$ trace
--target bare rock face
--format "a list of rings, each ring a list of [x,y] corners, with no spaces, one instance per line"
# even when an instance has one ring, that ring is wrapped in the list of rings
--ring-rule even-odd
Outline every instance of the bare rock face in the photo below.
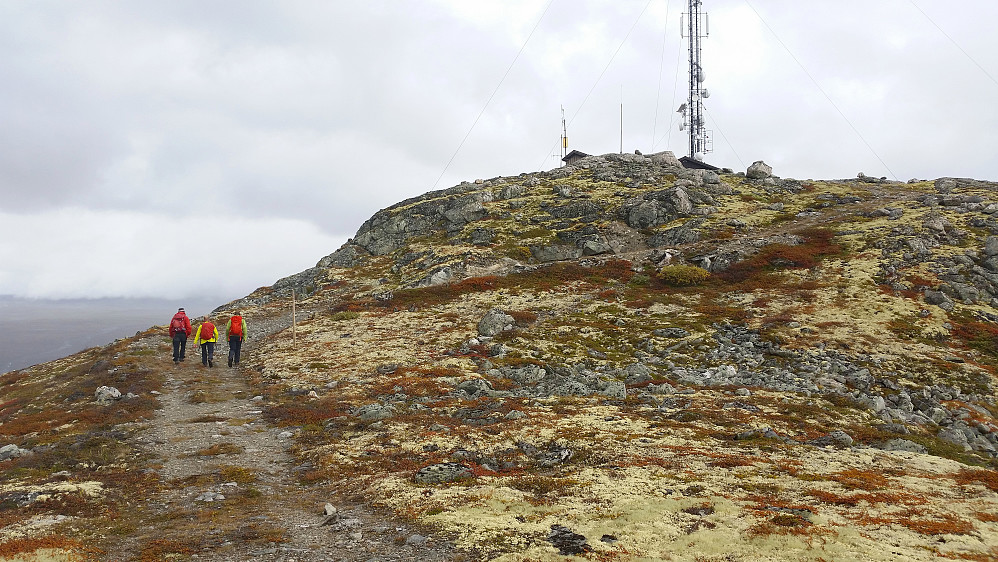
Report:
[[[749,166],[746,173],[746,177],[753,179],[765,179],[771,177],[773,172],[772,167],[768,165],[763,161],[760,160],[755,162]]]

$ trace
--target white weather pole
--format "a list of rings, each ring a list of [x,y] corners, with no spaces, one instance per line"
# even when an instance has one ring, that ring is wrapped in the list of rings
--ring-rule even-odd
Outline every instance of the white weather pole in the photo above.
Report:
[[[564,107],[560,105],[561,111],[561,123],[562,127],[561,146],[561,151],[562,165],[565,165],[564,159],[567,154],[568,139],[567,134],[567,128],[565,116]]]
[[[292,325],[293,345],[296,349],[296,290],[292,287]]]

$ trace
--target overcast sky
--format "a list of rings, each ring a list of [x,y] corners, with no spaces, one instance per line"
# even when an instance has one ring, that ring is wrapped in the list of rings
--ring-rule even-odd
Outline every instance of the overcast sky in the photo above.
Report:
[[[76,2],[5,0],[0,9],[0,294],[39,297],[182,297],[199,295],[228,300],[310,266],[344,242],[372,213],[397,201],[465,181],[557,167],[561,105],[566,109],[570,147],[594,154],[619,151],[623,127],[623,150],[686,152],[686,138],[677,128],[675,109],[686,99],[686,52],[679,34],[683,0],[405,0]],[[803,178],[853,177],[857,172],[900,179],[959,176],[998,180],[998,34],[998,2],[991,0],[705,0],[711,35],[702,43],[714,151],[706,161],[738,170],[763,159],[781,176]]]

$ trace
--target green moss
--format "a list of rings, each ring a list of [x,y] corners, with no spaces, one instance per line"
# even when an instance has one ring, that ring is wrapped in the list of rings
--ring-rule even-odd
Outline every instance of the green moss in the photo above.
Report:
[[[928,454],[956,461],[966,465],[977,466],[986,466],[987,462],[980,457],[964,451],[962,447],[955,444],[944,441],[936,437],[921,435],[909,435],[904,437],[925,447]]]
[[[659,269],[656,273],[657,277],[664,283],[669,286],[680,287],[698,285],[707,280],[710,276],[709,272],[699,267],[684,265],[669,265]]]

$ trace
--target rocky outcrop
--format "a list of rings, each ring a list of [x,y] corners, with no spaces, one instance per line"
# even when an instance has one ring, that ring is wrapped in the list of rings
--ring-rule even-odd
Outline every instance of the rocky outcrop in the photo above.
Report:
[[[773,169],[763,161],[756,161],[749,166],[746,172],[746,178],[755,179],[759,180],[768,178],[773,175]]]
[[[429,234],[441,228],[449,233],[457,232],[465,225],[485,217],[487,213],[483,205],[493,199],[490,191],[467,192],[475,188],[473,184],[464,184],[441,192],[432,192],[414,200],[410,200],[380,211],[363,223],[352,242],[373,255],[384,255],[403,247],[409,239]]]

